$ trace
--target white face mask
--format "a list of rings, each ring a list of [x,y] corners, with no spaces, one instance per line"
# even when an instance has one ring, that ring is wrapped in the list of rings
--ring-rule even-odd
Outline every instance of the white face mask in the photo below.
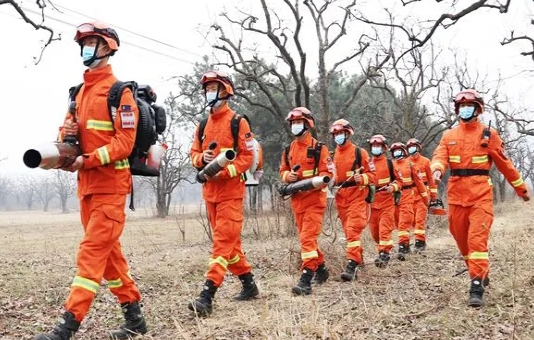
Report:
[[[383,152],[382,147],[377,146],[373,146],[372,148],[371,146],[371,153],[375,156],[380,156],[382,153]]]
[[[464,106],[459,108],[459,115],[461,119],[467,121],[474,117],[475,106]]]
[[[415,146],[411,146],[408,148],[408,152],[412,155],[416,153],[417,151],[417,147]]]
[[[97,58],[89,64],[87,64],[95,55],[96,57],[96,50],[94,46],[84,46],[82,49],[82,59],[84,63],[84,65],[91,69],[93,69],[98,65],[101,60],[101,58]]]
[[[295,123],[297,124],[292,124],[291,127],[292,134],[296,136],[300,135],[303,132],[304,128],[304,124],[302,123]]]
[[[221,106],[222,102],[220,99],[217,99],[217,94],[219,94],[215,91],[211,91],[213,92],[206,92],[206,100],[208,104],[208,106],[215,107]]]

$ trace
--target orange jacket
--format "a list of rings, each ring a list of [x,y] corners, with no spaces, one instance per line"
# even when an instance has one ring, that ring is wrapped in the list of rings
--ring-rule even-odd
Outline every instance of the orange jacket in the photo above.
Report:
[[[108,92],[117,79],[112,73],[112,69],[110,65],[103,68],[94,70],[87,70],[84,74],[84,84],[76,97],[76,115],[78,123],[78,138],[84,158],[83,169],[78,170],[78,197],[93,194],[126,194],[130,192],[131,184],[131,175],[129,169],[128,157],[132,151],[135,141],[138,118],[138,109],[130,89],[126,89],[122,95],[113,124],[111,120],[107,104]],[[65,121],[71,118],[71,114],[67,113]],[[60,139],[64,134],[60,132]]]
[[[396,174],[399,174],[401,185],[402,194],[401,198],[401,202],[405,201],[405,200],[413,195],[408,196],[404,193],[409,190],[413,192],[413,187],[416,187],[419,194],[424,200],[428,200],[428,195],[426,187],[423,182],[419,175],[419,170],[408,158],[399,159],[393,160],[394,167],[396,171]]]
[[[491,129],[491,134],[487,148],[481,146],[482,134],[486,126],[478,121],[468,123],[460,122],[459,126],[445,132],[439,144],[434,153],[431,165],[432,171],[439,170],[443,173],[449,166],[451,172],[451,176],[448,181],[448,203],[466,207],[475,205],[481,200],[493,200],[492,185],[490,177],[484,173],[488,174],[493,162],[499,170],[513,187],[518,195],[523,197],[527,192],[527,188],[521,176],[510,160],[504,155],[504,143],[495,129]],[[473,172],[479,173],[474,176]]]
[[[347,205],[354,200],[359,200],[363,199],[367,196],[368,190],[365,186],[369,184],[374,184],[376,178],[374,169],[371,170],[369,166],[370,158],[368,152],[364,149],[360,147],[361,159],[361,166],[363,169],[359,171],[362,175],[362,182],[361,186],[355,186],[353,176],[355,171],[351,170],[355,161],[356,155],[356,150],[357,146],[351,142],[349,142],[337,147],[334,156],[334,162],[336,170],[336,174],[335,185],[349,185],[346,187],[340,188],[336,195],[336,201],[338,204]],[[356,164],[356,170],[358,170],[359,165]]]
[[[240,199],[244,198],[245,192],[245,183],[242,175],[251,167],[253,160],[253,135],[246,119],[241,119],[240,122],[236,158],[220,172],[218,177],[203,184],[203,197],[206,201],[215,203],[235,199]],[[231,121],[235,115],[235,111],[231,110],[226,102],[216,109],[212,109],[205,128],[202,145],[197,137],[199,126],[196,129],[190,153],[193,166],[199,168],[204,166],[202,159],[203,157],[203,151],[208,149],[209,144],[213,141],[217,141],[217,146],[214,151],[216,156],[221,152],[233,148],[234,140],[231,131]]]
[[[381,209],[385,208],[394,207],[394,200],[393,195],[384,190],[380,191],[377,190],[391,184],[395,191],[399,191],[401,181],[398,172],[394,170],[394,177],[392,182],[390,179],[390,173],[387,162],[387,158],[384,154],[379,156],[373,156],[370,163],[370,168],[375,170],[375,183],[377,191],[376,193],[374,202],[372,204],[372,208],[377,209]]]
[[[419,175],[421,179],[424,183],[429,189],[430,194],[430,198],[433,200],[437,199],[437,187],[433,178],[432,173],[430,166],[430,160],[424,156],[419,153],[417,153],[409,158],[415,166],[415,167],[419,169]]]
[[[307,153],[309,149],[314,150],[316,146],[317,142],[308,131],[303,139],[296,139],[290,144],[288,157],[289,165],[286,161],[285,149],[282,155],[281,164],[279,172],[281,178],[286,184],[291,170],[296,164],[300,165],[300,169],[297,171],[298,175],[298,181],[316,176],[329,176],[332,180],[334,166],[329,156],[329,152],[325,145],[322,146],[319,158],[318,167],[314,169],[315,163],[315,159],[312,154]],[[300,192],[292,195],[292,203],[293,209],[297,212],[303,211],[311,205],[316,206],[318,202],[322,206],[326,206],[326,188],[313,190],[305,192]]]

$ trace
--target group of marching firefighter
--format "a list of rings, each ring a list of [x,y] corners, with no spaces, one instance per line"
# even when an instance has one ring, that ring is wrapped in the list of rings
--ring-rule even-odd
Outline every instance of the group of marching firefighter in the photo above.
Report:
[[[327,203],[328,184],[334,194],[338,212],[346,238],[347,265],[340,279],[351,282],[357,278],[357,267],[364,265],[361,235],[367,224],[377,247],[376,267],[387,267],[394,244],[392,234],[397,228],[398,242],[397,258],[404,261],[410,252],[410,232],[414,228],[414,250],[420,252],[426,248],[425,222],[428,207],[437,201],[437,184],[448,169],[450,173],[447,193],[449,228],[466,263],[471,280],[468,305],[482,307],[484,289],[489,283],[488,240],[493,219],[492,185],[489,172],[493,163],[526,202],[531,197],[520,175],[504,152],[504,144],[497,131],[482,124],[478,118],[484,111],[484,100],[475,90],[463,90],[455,96],[454,108],[459,124],[444,133],[431,161],[421,154],[422,144],[416,139],[389,144],[383,135],[372,135],[365,148],[356,146],[350,139],[356,132],[348,121],[340,118],[331,125],[330,131],[337,146],[332,157],[326,146],[311,135],[315,125],[312,113],[305,107],[292,108],[286,118],[294,139],[282,153],[279,174],[284,185],[279,189],[283,196],[290,196],[301,248],[302,270],[300,280],[291,290],[296,295],[311,294],[313,280],[320,285],[329,279],[324,255],[318,244]],[[83,85],[73,97],[64,124],[60,130],[61,141],[72,135],[78,141],[81,153],[60,169],[77,173],[80,213],[84,234],[78,250],[77,269],[60,320],[50,332],[37,334],[34,340],[71,340],[87,314],[103,279],[116,297],[125,318],[120,328],[109,333],[111,339],[130,339],[149,330],[141,306],[141,293],[130,271],[119,240],[125,226],[125,200],[132,187],[132,174],[129,159],[139,134],[139,107],[131,89],[125,89],[116,108],[110,107],[109,98],[118,95],[111,90],[117,80],[108,61],[118,50],[120,42],[116,31],[102,22],[80,24],[75,36],[85,70]],[[242,289],[234,299],[244,301],[257,297],[259,290],[241,243],[245,181],[261,178],[261,148],[255,139],[247,119],[230,109],[229,100],[235,93],[235,87],[228,74],[210,70],[201,77],[200,84],[209,114],[196,128],[190,152],[192,165],[199,170],[197,177],[202,186],[213,242],[204,284],[199,296],[187,304],[190,310],[200,315],[212,313],[214,298],[228,271],[240,278]]]

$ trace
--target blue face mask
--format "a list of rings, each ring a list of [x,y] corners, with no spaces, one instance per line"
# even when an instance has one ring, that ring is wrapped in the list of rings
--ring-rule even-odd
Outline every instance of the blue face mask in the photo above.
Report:
[[[297,136],[301,135],[301,134],[304,130],[304,124],[302,123],[298,123],[296,124],[292,124],[291,126],[291,130],[293,135]]]
[[[92,69],[97,66],[101,59],[99,58],[96,59],[92,61],[92,62],[88,64],[88,63],[96,54],[96,48],[92,46],[84,46],[82,49],[82,58],[84,65]]]
[[[393,157],[397,159],[400,158],[404,157],[403,156],[403,154],[402,150],[394,150],[393,153]]]
[[[464,106],[459,108],[459,115],[462,120],[467,121],[473,118],[474,116],[475,107],[473,106]]]
[[[213,107],[217,107],[221,105],[223,101],[219,100],[215,100],[217,99],[217,92],[213,92],[213,91],[211,92],[206,92],[206,100],[209,106]]]
[[[339,134],[334,137],[334,140],[337,145],[341,145],[345,143],[346,139],[346,138],[344,134]]]
[[[417,148],[416,146],[412,146],[408,148],[408,152],[412,155],[416,153],[417,152]]]
[[[372,148],[371,146],[371,153],[375,156],[380,156],[382,153],[383,152],[382,147],[373,146]]]

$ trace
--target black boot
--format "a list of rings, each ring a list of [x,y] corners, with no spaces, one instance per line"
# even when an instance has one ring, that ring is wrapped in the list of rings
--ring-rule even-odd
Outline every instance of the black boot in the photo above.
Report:
[[[325,283],[328,279],[329,277],[329,273],[324,263],[320,265],[319,265],[315,274],[314,283],[317,284],[321,284]]]
[[[314,273],[313,271],[307,268],[303,268],[302,274],[298,284],[294,287],[292,288],[292,292],[296,295],[310,295],[312,290],[311,283]]]
[[[398,249],[397,258],[401,261],[407,260],[406,259],[406,255],[410,253],[410,248],[409,243],[405,242],[407,243],[400,243]]]
[[[483,306],[483,296],[484,290],[483,281],[477,278],[476,278],[471,281],[469,296],[468,306],[473,307],[479,307]]]
[[[252,273],[246,273],[248,274],[239,275],[239,278],[242,284],[242,289],[239,295],[235,296],[233,300],[244,301],[249,300],[255,297],[259,294],[259,291],[257,286],[254,280],[253,275]]]
[[[145,320],[140,307],[139,302],[135,301],[135,302],[121,304],[121,308],[124,315],[125,321],[118,330],[110,331],[109,335],[110,339],[116,340],[131,339],[138,335],[147,333],[147,328]]]
[[[390,254],[384,251],[380,251],[377,259],[375,259],[375,265],[380,268],[385,268],[387,265],[390,259]]]
[[[75,332],[78,331],[80,324],[79,322],[75,320],[74,314],[73,313],[66,311],[59,320],[58,325],[49,333],[37,335],[33,340],[69,340],[73,338]]]
[[[414,248],[414,252],[418,253],[423,252],[426,248],[426,242],[421,240],[416,240],[415,243]]]
[[[195,312],[199,315],[206,315],[212,313],[212,301],[217,290],[217,287],[214,286],[214,282],[211,280],[206,280],[202,291],[197,299],[189,303],[188,307],[190,310]]]
[[[349,261],[346,267],[345,272],[342,273],[341,276],[342,281],[352,281],[356,279],[357,277],[357,271],[356,271],[358,264],[357,262],[353,260],[349,260]]]

